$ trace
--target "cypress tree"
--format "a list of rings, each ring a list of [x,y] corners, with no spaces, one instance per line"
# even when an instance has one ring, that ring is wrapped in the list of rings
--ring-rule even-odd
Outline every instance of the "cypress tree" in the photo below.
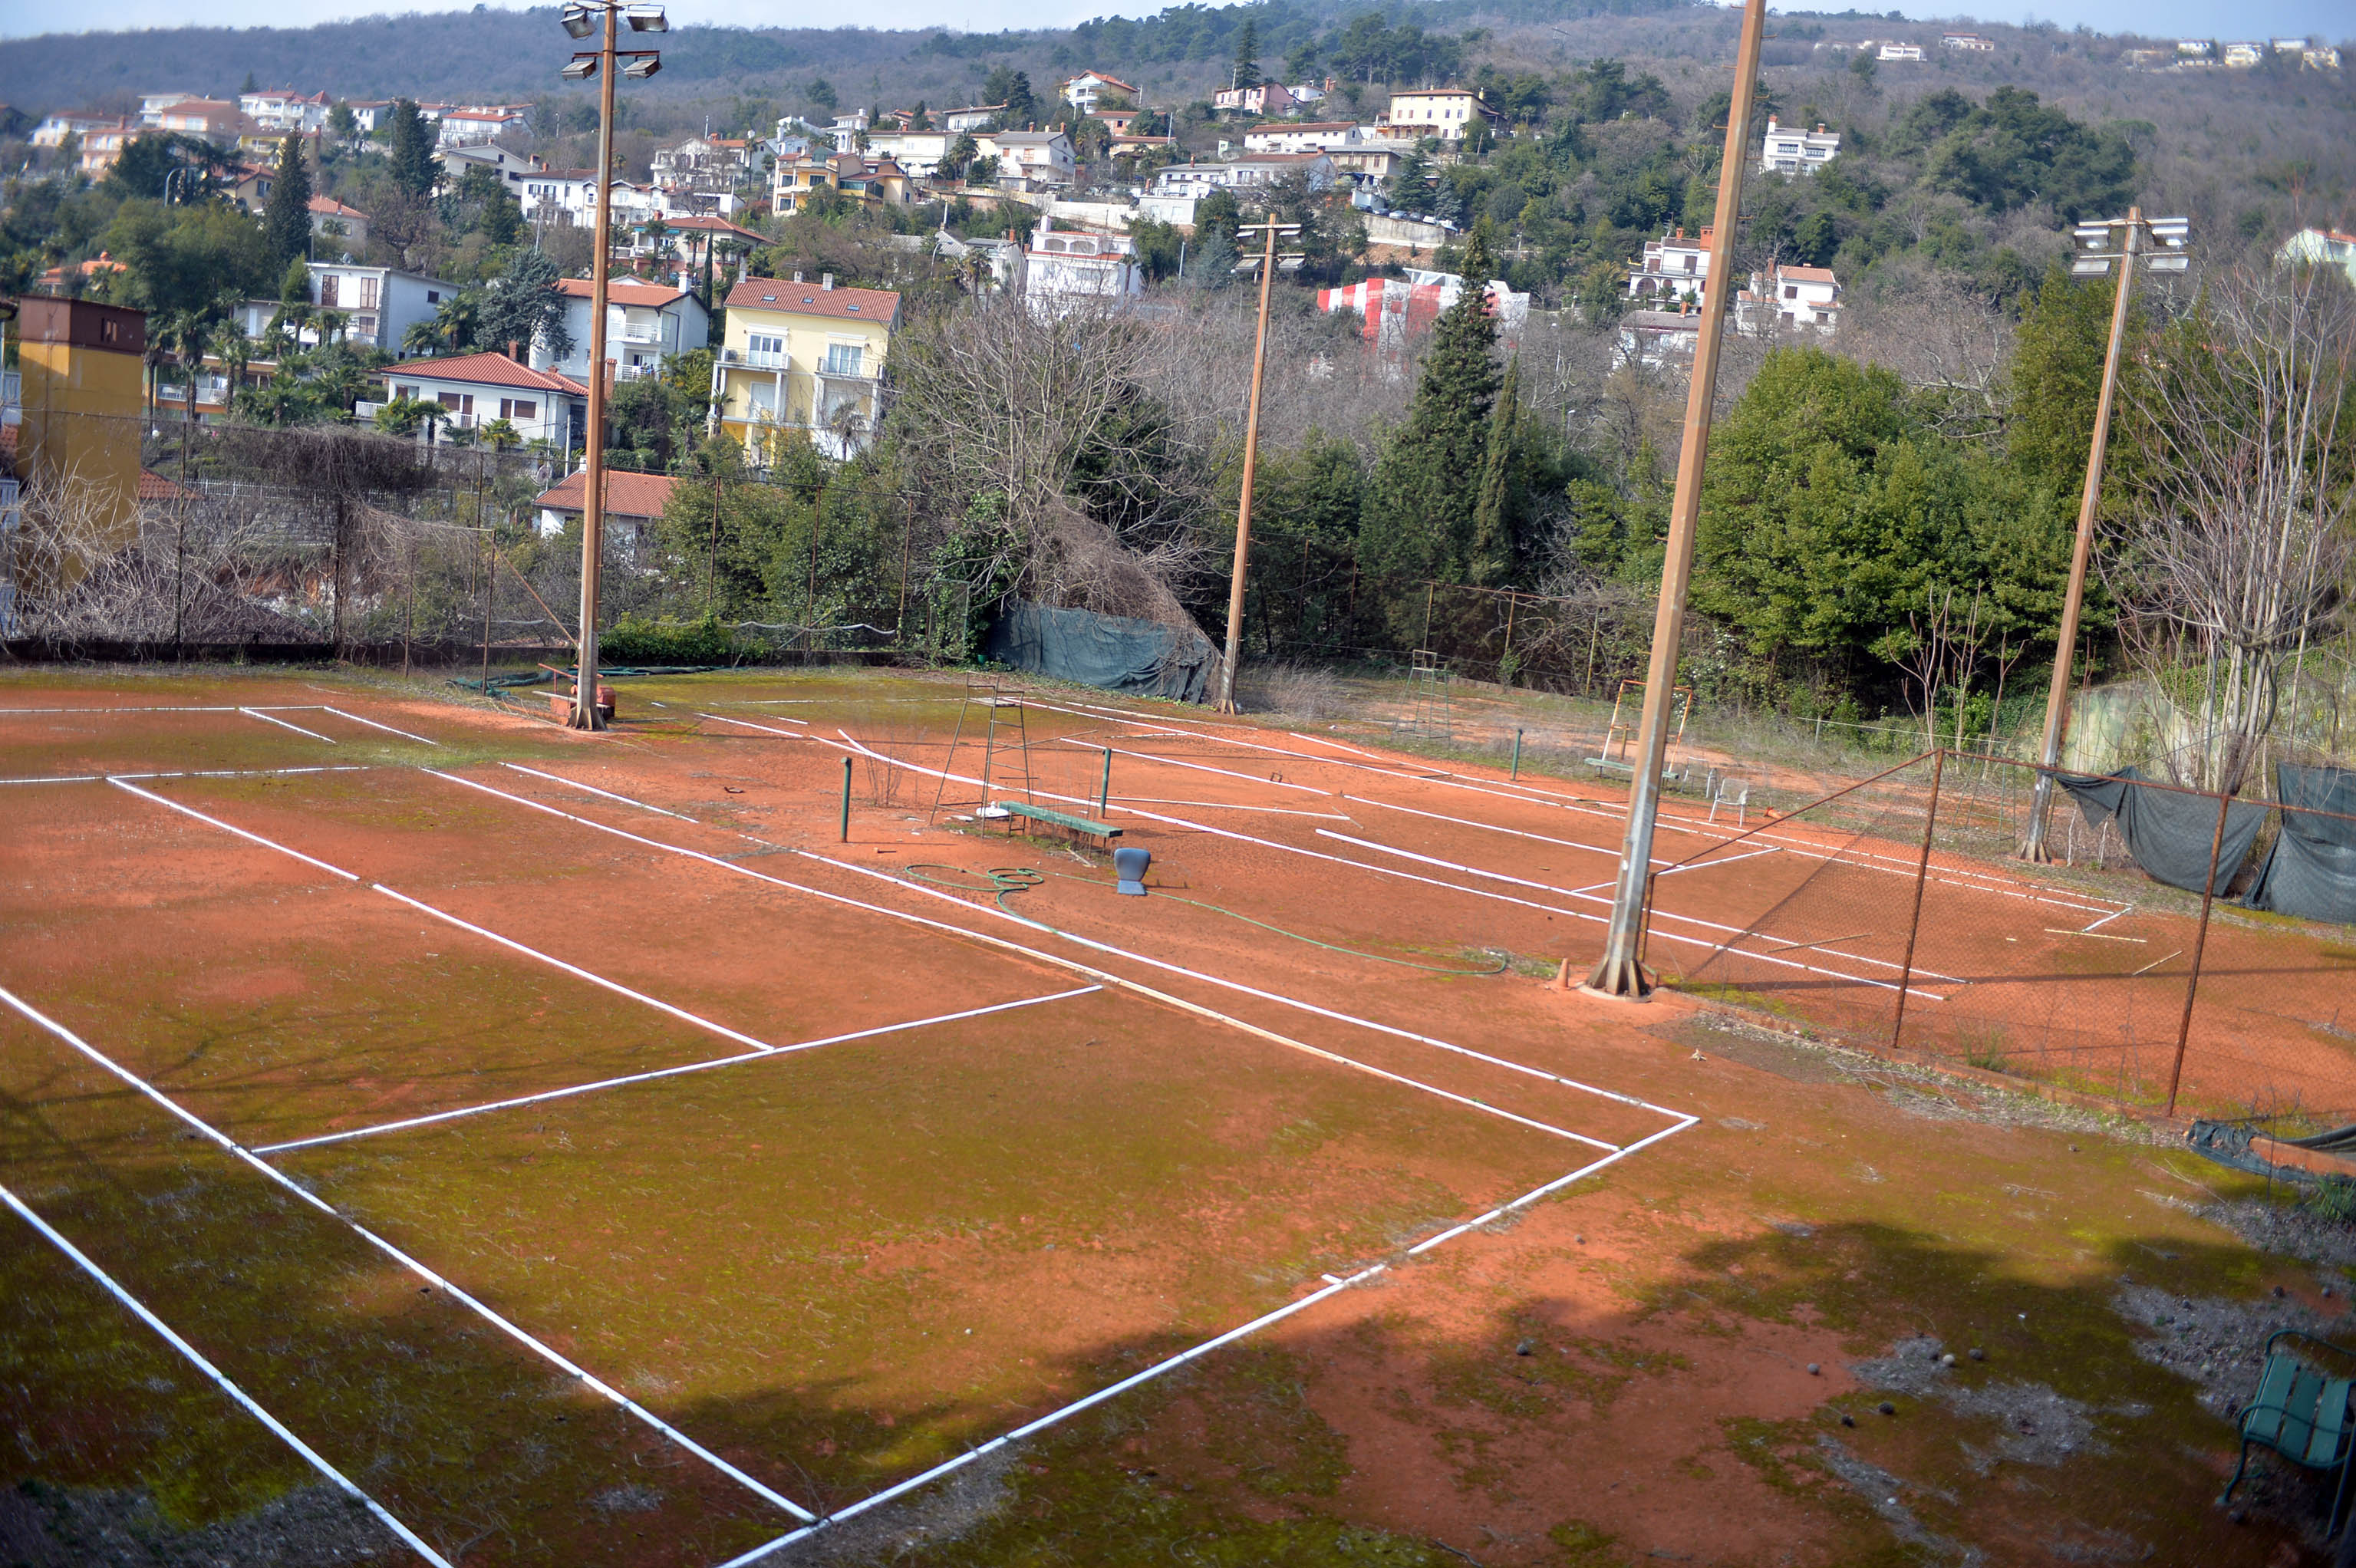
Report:
[[[264,236],[275,271],[283,271],[290,262],[306,256],[311,234],[309,205],[313,187],[299,137],[290,133],[282,142],[272,190],[265,205],[263,222]]]
[[[1458,300],[1440,318],[1406,420],[1386,443],[1377,463],[1360,541],[1362,569],[1368,574],[1462,581],[1472,540],[1474,511],[1490,446],[1492,416],[1500,383],[1494,356],[1496,327],[1483,283],[1492,266],[1484,219],[1469,239],[1463,261],[1464,284]]]
[[[400,99],[393,104],[389,164],[394,185],[410,197],[422,197],[430,193],[435,181],[434,138],[413,101]]]
[[[1262,75],[1257,58],[1258,47],[1256,21],[1248,16],[1238,29],[1235,56],[1231,72],[1231,87],[1235,89],[1249,89],[1260,85]]]
[[[1469,581],[1491,587],[1511,579],[1515,565],[1513,477],[1521,423],[1518,398],[1518,354],[1510,358],[1494,406],[1482,481],[1474,510],[1467,572]]]

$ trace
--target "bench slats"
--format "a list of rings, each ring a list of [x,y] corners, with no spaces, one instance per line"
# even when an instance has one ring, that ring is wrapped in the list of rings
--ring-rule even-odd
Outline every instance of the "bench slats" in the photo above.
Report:
[[[2340,1462],[2351,1432],[2350,1403],[2352,1380],[2328,1379],[2293,1356],[2276,1353],[2266,1360],[2257,1393],[2242,1415],[2244,1439],[2261,1444],[2310,1468],[2329,1469]]]
[[[1000,800],[992,803],[995,807],[1012,815],[1048,824],[1105,839],[1116,838],[1121,836],[1121,827],[1026,803]]]

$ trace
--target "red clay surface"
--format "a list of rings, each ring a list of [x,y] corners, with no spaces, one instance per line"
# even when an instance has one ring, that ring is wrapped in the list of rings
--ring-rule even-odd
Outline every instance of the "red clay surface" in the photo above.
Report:
[[[1674,1123],[1580,1083],[1719,1118],[1531,1211],[1510,1240],[1473,1235],[1408,1264],[1400,1247],[1603,1153],[1116,989],[1012,1013],[289,1154],[280,1163],[787,1493],[834,1506],[1296,1294],[1319,1273],[1388,1257],[1395,1272],[1271,1330],[1269,1345],[1322,1371],[1310,1403],[1353,1443],[1349,1506],[1393,1529],[1481,1544],[1481,1561],[1549,1563],[1547,1531],[1573,1512],[1663,1552],[1706,1550],[1713,1510],[1731,1508],[1801,1562],[1855,1561],[1857,1542],[1722,1435],[1701,1439],[1670,1417],[1683,1400],[1766,1426],[1801,1421],[1847,1385],[1793,1370],[1886,1325],[1843,1285],[1892,1267],[1888,1236],[1869,1225],[1809,1243],[1756,1236],[1763,1220],[1907,1168],[1905,1223],[1936,1229],[1954,1174],[1986,1152],[1922,1134],[1828,1158],[1811,1087],[1690,1068],[1536,971],[1594,955],[1620,825],[1608,792],[1470,773],[1262,730],[1190,735],[1102,713],[1025,713],[1034,782],[1092,805],[1108,744],[1123,841],[1152,849],[1161,898],[1113,897],[1101,861],[926,816],[935,781],[856,761],[852,842],[835,842],[843,749],[692,718],[701,709],[863,741],[931,767],[944,761],[958,694],[878,703],[871,683],[743,680],[632,687],[622,735],[584,741],[518,720],[352,699],[341,707],[449,741],[454,773],[586,820],[571,822],[414,773],[159,782],[145,787],[769,1041],[1069,988],[1076,961],[1489,1107],[1623,1146]],[[0,978],[246,1141],[274,1141],[721,1053],[701,1031],[105,784],[21,786],[0,918],[33,934],[0,955]],[[1662,883],[1654,958],[1829,1028],[1885,1019],[1915,851],[1899,839],[1796,821]],[[2012,1029],[2160,1006],[2113,965],[2055,1001],[2078,927],[2117,906],[1940,853],[1909,1015],[1969,1002]],[[175,1264],[120,1216],[209,1160],[38,1032],[12,1025],[16,1105],[76,1107],[0,1151],[11,1185],[112,1248],[142,1292],[174,1298]],[[650,1528],[576,1560],[704,1562],[781,1520],[674,1453],[661,1507],[711,1506],[701,1534]],[[2211,957],[2293,1011],[2335,993],[2329,940],[2309,932],[2220,927]],[[333,1352],[237,1368],[394,1474],[424,1464],[423,1425],[368,1447],[319,1382]],[[537,1457],[502,1483],[536,1522],[486,1535],[480,1560],[538,1561],[581,1493],[536,1493]],[[594,823],[1038,950],[1015,955],[598,832]],[[2074,1290],[2078,1255],[2061,1243],[1998,1266],[1904,1252],[1906,1270]],[[181,731],[120,714],[129,734],[60,741],[63,755],[177,766]],[[1066,871],[1003,901],[908,881],[910,866]],[[209,1176],[230,1219],[185,1239],[186,1256],[234,1255],[258,1200]],[[234,1348],[263,1304],[196,1293],[191,1338]],[[1218,1423],[1210,1388],[1171,1383],[1155,1446]],[[477,1433],[516,1431],[400,1378],[385,1397]],[[2200,1042],[2186,1081],[2220,1098],[2247,1089],[2240,1061]],[[401,1482],[397,1500],[455,1540],[471,1502]],[[545,1367],[477,1333],[489,1376],[528,1387]],[[273,1251],[348,1250],[349,1232],[323,1221]],[[2178,916],[2138,912],[2104,928],[2172,943]],[[1537,1408],[1590,1411],[1591,1440],[1530,1424]],[[1674,859],[1725,831],[1677,823],[1660,847]],[[294,734],[207,754],[299,756]],[[1276,1000],[1281,996],[1432,1039],[1404,1039]],[[1468,1046],[1574,1082],[1513,1072],[1434,1043]],[[2315,1100],[2340,1093],[2337,1057],[2313,1063]],[[361,1294],[308,1304],[326,1334]],[[381,1270],[375,1333],[403,1286]],[[2218,1534],[2204,1559],[2259,1561]],[[1491,1386],[1490,1350],[1527,1389]],[[1776,1427],[1784,1465],[1807,1445]]]

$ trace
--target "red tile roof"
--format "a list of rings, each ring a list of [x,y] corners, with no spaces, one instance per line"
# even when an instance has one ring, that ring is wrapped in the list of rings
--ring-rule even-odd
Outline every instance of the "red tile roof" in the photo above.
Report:
[[[608,304],[659,307],[671,304],[685,296],[685,290],[626,279],[608,279]],[[593,282],[585,279],[562,279],[556,283],[559,292],[568,297],[587,300],[593,297]]]
[[[901,296],[895,292],[840,286],[828,290],[818,284],[755,277],[738,282],[725,300],[726,308],[771,309],[792,314],[819,315],[848,320],[877,320],[888,326],[896,325]]]
[[[587,389],[578,381],[551,371],[535,370],[498,353],[482,352],[443,358],[402,361],[386,368],[384,374],[391,379],[415,379],[530,389],[586,396]]]
[[[650,518],[661,517],[675,480],[669,476],[607,469],[605,478],[605,510],[611,516]],[[545,509],[579,513],[584,507],[585,472],[576,472],[537,497],[534,505]]]
[[[316,214],[339,218],[346,217],[365,219],[367,215],[331,197],[315,195],[308,202],[308,210]]]
[[[174,482],[144,467],[140,471],[135,498],[140,502],[175,500],[191,494]]]
[[[1798,282],[1837,283],[1836,274],[1831,269],[1826,268],[1784,264],[1776,269],[1778,275],[1784,279]]]

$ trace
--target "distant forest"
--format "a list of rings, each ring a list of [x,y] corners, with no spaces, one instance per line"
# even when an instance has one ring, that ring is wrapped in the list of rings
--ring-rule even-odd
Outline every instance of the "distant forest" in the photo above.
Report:
[[[552,7],[382,16],[302,28],[182,28],[10,39],[0,50],[0,102],[34,114],[65,107],[118,107],[143,92],[172,89],[229,96],[244,81],[328,91],[336,97],[532,101],[547,93],[569,48]],[[1462,26],[1475,14],[1473,0],[1434,0],[1369,6],[1335,0],[1270,0],[1261,5],[1175,5],[1145,19],[1105,18],[1073,28],[972,35],[932,28],[905,31],[680,27],[662,39],[663,74],[629,96],[649,101],[708,97],[718,91],[788,95],[813,74],[831,78],[849,101],[923,91],[926,82],[980,76],[985,59],[1059,69],[1225,62],[1237,27],[1249,16],[1271,69],[1290,49],[1344,15],[1376,9],[1394,26]],[[1521,24],[1686,10],[1690,0],[1479,0],[1480,16]]]

